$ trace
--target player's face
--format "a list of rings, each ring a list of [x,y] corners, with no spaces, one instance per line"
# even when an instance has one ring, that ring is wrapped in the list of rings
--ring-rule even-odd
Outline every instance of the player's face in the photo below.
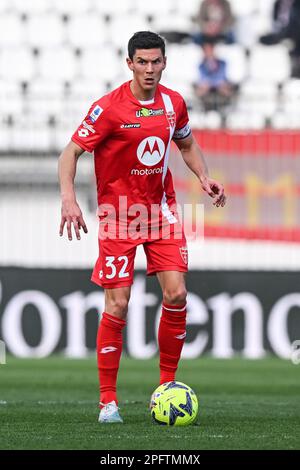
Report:
[[[162,72],[166,66],[166,57],[163,56],[161,49],[137,49],[134,55],[132,60],[128,57],[127,62],[129,68],[133,73],[133,78],[136,83],[140,89],[148,94],[155,90],[161,78]]]

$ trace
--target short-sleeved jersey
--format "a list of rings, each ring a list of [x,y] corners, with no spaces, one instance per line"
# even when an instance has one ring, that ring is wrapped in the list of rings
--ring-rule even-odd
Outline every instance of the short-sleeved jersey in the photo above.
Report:
[[[157,88],[153,102],[140,102],[133,95],[130,88],[130,82],[126,82],[115,90],[96,101],[91,107],[85,118],[72,137],[73,141],[86,151],[94,153],[95,170],[97,183],[98,205],[111,204],[118,214],[119,202],[119,196],[126,196],[128,208],[134,204],[143,204],[150,212],[151,204],[160,205],[160,223],[165,220],[173,224],[177,221],[170,209],[176,202],[171,173],[168,167],[168,162],[171,140],[186,138],[191,132],[185,103],[181,95],[159,84]]]

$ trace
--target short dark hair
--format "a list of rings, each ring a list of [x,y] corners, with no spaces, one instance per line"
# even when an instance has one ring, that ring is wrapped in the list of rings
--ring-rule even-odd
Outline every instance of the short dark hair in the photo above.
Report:
[[[139,31],[134,34],[130,39],[128,43],[128,55],[131,60],[133,60],[133,57],[137,49],[152,49],[157,48],[161,49],[162,55],[165,56],[165,42],[164,38],[156,33],[149,31]]]

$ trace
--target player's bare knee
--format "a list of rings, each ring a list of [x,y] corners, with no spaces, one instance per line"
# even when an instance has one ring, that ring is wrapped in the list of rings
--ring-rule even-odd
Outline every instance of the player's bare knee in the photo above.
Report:
[[[128,308],[128,300],[125,296],[124,298],[110,299],[106,306],[106,311],[112,315],[113,315],[121,319],[126,319]]]
[[[179,288],[165,289],[163,293],[163,302],[169,305],[184,305],[186,302],[187,292],[185,288],[181,287]]]

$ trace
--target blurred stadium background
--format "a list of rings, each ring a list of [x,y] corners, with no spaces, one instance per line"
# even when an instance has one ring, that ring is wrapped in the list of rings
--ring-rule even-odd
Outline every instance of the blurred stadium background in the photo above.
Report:
[[[87,153],[79,160],[76,184],[79,202],[90,232],[79,242],[59,239],[60,203],[57,179],[57,157],[94,100],[131,77],[125,63],[127,41],[135,31],[149,29],[159,32],[197,33],[198,29],[195,19],[201,0],[108,0],[0,0],[0,324],[0,337],[6,344],[7,352],[20,357],[43,357],[59,352],[78,358],[93,354],[97,323],[97,313],[102,311],[103,293],[89,281],[92,267],[97,255],[96,197],[93,172],[93,159]],[[193,88],[202,52],[199,46],[188,40],[167,43],[168,66],[161,83],[182,93],[187,103],[194,132],[203,149],[212,175],[224,182],[228,196],[226,209],[212,209],[211,202],[205,199],[195,178],[185,167],[174,147],[171,164],[180,202],[205,203],[205,240],[203,244],[190,243],[190,255],[188,336],[184,351],[184,358],[195,358],[207,353],[222,359],[237,355],[259,359],[270,353],[289,360],[294,341],[300,339],[300,292],[299,288],[300,246],[300,162],[300,79],[292,77],[288,41],[268,47],[259,43],[259,37],[271,30],[273,0],[230,0],[235,20],[235,44],[218,44],[217,55],[227,61],[229,79],[238,90],[229,106],[204,112]],[[152,358],[157,352],[155,334],[161,299],[156,280],[144,277],[145,260],[140,251],[135,262],[137,270],[126,334],[126,351],[134,358]]]

